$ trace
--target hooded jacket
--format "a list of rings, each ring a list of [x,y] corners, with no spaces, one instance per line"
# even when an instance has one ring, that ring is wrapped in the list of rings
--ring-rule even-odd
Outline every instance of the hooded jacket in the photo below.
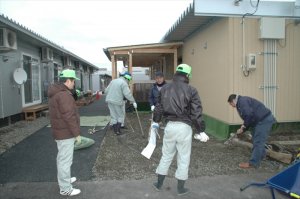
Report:
[[[160,122],[163,116],[168,121],[179,121],[187,124],[191,126],[194,125],[198,133],[199,132],[203,132],[205,129],[205,124],[202,118],[202,106],[200,98],[196,89],[188,84],[188,78],[184,76],[175,74],[172,83],[169,83],[163,86],[159,94],[157,103],[154,110],[153,120],[156,122]]]
[[[77,137],[80,133],[80,119],[77,107],[74,99],[70,90],[62,83],[57,83],[51,85],[48,90],[49,103],[50,121],[53,135],[54,139],[59,140],[68,139],[73,137]]]

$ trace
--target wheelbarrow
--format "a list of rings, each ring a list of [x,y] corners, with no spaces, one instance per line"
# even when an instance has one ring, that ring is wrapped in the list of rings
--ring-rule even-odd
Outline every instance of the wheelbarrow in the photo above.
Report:
[[[244,186],[240,188],[240,191],[244,191],[246,189],[251,186],[263,187],[267,187],[270,189],[271,193],[273,199],[275,199],[275,195],[274,190],[276,190],[290,196],[291,197],[299,199],[300,197],[300,162],[296,162],[285,169],[279,173],[275,175],[263,183],[251,183]]]

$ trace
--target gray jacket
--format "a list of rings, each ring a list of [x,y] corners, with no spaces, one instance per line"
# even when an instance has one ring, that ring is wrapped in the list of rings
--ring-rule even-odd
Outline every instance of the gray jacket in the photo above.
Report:
[[[106,96],[106,101],[107,103],[111,103],[117,105],[123,105],[124,99],[125,98],[131,102],[132,103],[136,102],[130,91],[127,81],[124,77],[120,77],[120,78],[112,80],[108,86],[105,90]]]

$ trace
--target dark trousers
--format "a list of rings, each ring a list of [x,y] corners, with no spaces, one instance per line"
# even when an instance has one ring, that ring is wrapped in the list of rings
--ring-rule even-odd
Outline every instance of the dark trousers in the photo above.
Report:
[[[252,154],[249,163],[254,166],[257,167],[259,166],[261,161],[266,155],[265,144],[267,140],[273,124],[274,124],[276,120],[272,114],[271,114],[265,118],[261,121],[254,127],[254,131],[252,133],[252,139],[253,145]]]

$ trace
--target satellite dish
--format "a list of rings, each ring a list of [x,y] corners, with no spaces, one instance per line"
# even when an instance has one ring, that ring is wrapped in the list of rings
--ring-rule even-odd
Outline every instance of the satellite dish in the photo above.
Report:
[[[24,84],[27,80],[27,75],[26,71],[22,68],[18,68],[14,70],[13,77],[15,82],[20,85]]]

